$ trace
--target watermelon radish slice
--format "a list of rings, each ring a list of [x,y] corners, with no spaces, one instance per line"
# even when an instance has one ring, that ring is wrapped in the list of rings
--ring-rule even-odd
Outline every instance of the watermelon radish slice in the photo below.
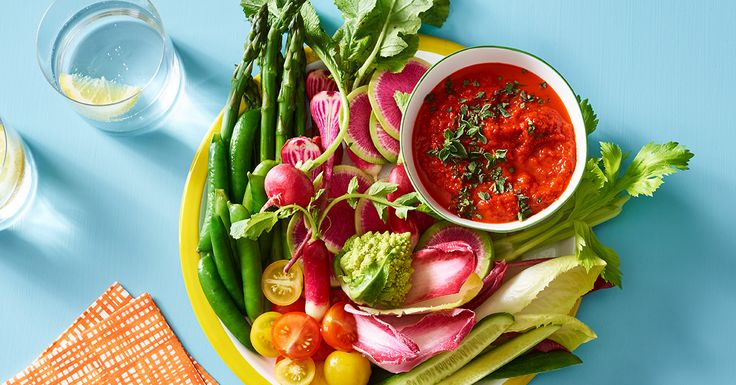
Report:
[[[329,211],[321,229],[322,239],[330,252],[335,253],[339,252],[347,240],[356,233],[355,220],[355,211],[346,200],[338,203]],[[369,188],[373,181],[371,177],[359,169],[355,167],[347,165],[339,165],[334,167],[334,171],[326,196],[329,198],[336,198],[346,193],[350,182],[353,177],[356,177],[358,181],[358,192],[364,192]]]
[[[306,83],[306,90],[307,96],[310,101],[317,93],[324,91],[337,91],[338,88],[336,83],[328,70],[322,69],[318,69],[311,71],[307,74]]]
[[[467,243],[473,250],[477,258],[476,272],[482,279],[489,273],[493,259],[493,249],[490,235],[484,232],[468,228],[461,227],[447,222],[438,222],[430,227],[421,237],[417,247],[421,249],[430,246],[453,241],[462,241]]]
[[[340,131],[339,122],[339,112],[342,105],[341,97],[339,92],[331,91],[321,91],[314,96],[310,102],[310,112],[319,130],[321,144],[323,149],[328,148],[336,139]],[[332,176],[333,166],[340,160],[336,160],[337,155],[333,154],[325,163],[324,174],[325,181],[328,182]]]
[[[308,160],[313,160],[319,157],[322,153],[321,149],[314,139],[303,137],[295,137],[286,141],[281,150],[281,158],[283,162],[299,168]],[[323,165],[311,171],[313,180],[323,169]]]
[[[400,142],[385,131],[382,125],[378,120],[375,114],[372,114],[370,120],[370,136],[375,146],[382,156],[391,163],[395,163],[397,162],[400,149]]]
[[[376,71],[373,75],[369,83],[369,95],[371,104],[374,112],[387,133],[396,139],[400,138],[399,133],[402,117],[402,113],[397,104],[394,95],[398,92],[411,93],[418,82],[431,65],[421,59],[413,58],[408,61],[403,70],[397,73],[393,73],[388,71]]]
[[[345,141],[349,149],[355,153],[358,157],[367,162],[375,164],[383,164],[387,162],[374,144],[371,135],[369,125],[372,111],[370,101],[367,92],[368,87],[364,86],[356,89],[347,97],[350,104],[350,119],[347,134],[345,137]]]
[[[377,211],[371,201],[364,199],[360,199],[356,207],[355,216],[356,234],[361,235],[370,232],[377,232],[381,233],[390,230],[389,225],[382,220],[380,218]]]
[[[377,178],[383,167],[381,164],[376,164],[370,163],[365,161],[359,157],[352,151],[348,148],[346,151],[350,159],[355,166],[370,175],[374,177],[374,179]]]
[[[290,250],[290,255],[295,255],[296,250],[302,242],[303,242],[307,235],[307,230],[304,224],[303,218],[301,214],[297,213],[291,217],[287,229],[287,233],[286,237],[288,246]]]

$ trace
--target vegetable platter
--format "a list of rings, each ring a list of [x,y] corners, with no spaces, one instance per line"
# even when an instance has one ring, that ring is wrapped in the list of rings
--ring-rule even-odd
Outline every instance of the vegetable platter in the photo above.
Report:
[[[597,128],[598,119],[588,101],[579,97],[556,71],[534,55],[503,47],[468,48],[417,33],[422,23],[441,26],[449,13],[449,0],[336,0],[345,22],[332,37],[325,32],[315,9],[305,0],[245,0],[240,4],[252,25],[241,62],[236,67],[227,104],[209,130],[195,156],[185,188],[180,218],[180,254],[186,286],[197,317],[216,350],[243,381],[250,384],[314,385],[527,383],[535,374],[582,363],[573,350],[597,337],[595,332],[574,317],[582,296],[599,289],[621,286],[620,257],[597,239],[592,227],[616,217],[630,198],[655,193],[666,176],[687,168],[692,154],[679,143],[647,144],[627,162],[628,153],[613,143],[599,143],[600,156],[587,155],[587,136]]]

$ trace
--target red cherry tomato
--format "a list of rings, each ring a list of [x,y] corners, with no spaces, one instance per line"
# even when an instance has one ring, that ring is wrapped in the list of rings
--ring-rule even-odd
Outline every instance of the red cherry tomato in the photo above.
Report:
[[[272,325],[272,335],[273,345],[280,354],[294,360],[302,360],[311,357],[318,349],[321,343],[320,328],[319,323],[307,314],[300,312],[292,312],[281,315]]]
[[[353,350],[353,345],[357,340],[358,337],[356,323],[354,316],[343,309],[347,302],[339,302],[332,306],[328,311],[322,321],[322,336],[328,344],[338,350],[349,352]]]
[[[343,302],[352,303],[352,301],[347,295],[341,288],[335,288],[330,290],[330,303],[335,304],[339,302]]]
[[[328,344],[326,343],[321,343],[319,349],[315,352],[311,358],[316,362],[325,361],[329,355],[330,354],[336,350]]]
[[[305,299],[302,295],[297,301],[289,305],[284,306],[280,306],[272,303],[272,311],[278,312],[283,314],[291,312],[305,312]]]

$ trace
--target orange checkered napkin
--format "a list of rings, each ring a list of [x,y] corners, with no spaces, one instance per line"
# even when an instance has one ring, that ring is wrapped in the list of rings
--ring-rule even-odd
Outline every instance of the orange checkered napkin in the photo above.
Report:
[[[198,364],[188,356],[151,298],[147,293],[135,299],[116,282],[107,290],[50,346],[26,369],[3,385],[69,385],[73,384],[116,385],[120,384],[161,385],[217,385],[216,381]]]

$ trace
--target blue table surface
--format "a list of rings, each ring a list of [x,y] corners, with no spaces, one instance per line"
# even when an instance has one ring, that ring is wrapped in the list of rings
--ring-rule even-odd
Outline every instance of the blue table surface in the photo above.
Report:
[[[539,377],[534,384],[727,384],[736,379],[736,339],[732,330],[736,312],[735,207],[736,185],[733,112],[736,77],[736,1],[538,1],[534,2],[455,0],[450,18],[442,29],[428,28],[424,31],[465,45],[496,44],[521,48],[543,57],[563,74],[578,93],[591,99],[602,122],[592,139],[618,142],[626,149],[636,149],[650,141],[680,141],[696,154],[689,171],[670,177],[654,198],[633,199],[620,217],[598,228],[599,237],[622,254],[625,289],[602,291],[588,297],[578,316],[598,333],[598,339],[578,349],[585,364]],[[177,48],[186,71],[185,107],[161,130],[141,136],[121,138],[109,136],[85,124],[46,82],[36,63],[34,34],[47,1],[4,2],[0,15],[0,117],[23,134],[36,159],[39,172],[39,196],[28,216],[9,231],[0,232],[0,379],[9,378],[33,360],[74,318],[113,281],[120,281],[132,294],[151,293],[188,351],[224,385],[239,382],[214,351],[196,321],[183,284],[178,253],[178,222],[182,189],[197,145],[225,100],[234,63],[239,60],[248,27],[236,1],[156,1],[166,27]],[[330,1],[313,1],[330,29],[339,25],[339,15]]]

